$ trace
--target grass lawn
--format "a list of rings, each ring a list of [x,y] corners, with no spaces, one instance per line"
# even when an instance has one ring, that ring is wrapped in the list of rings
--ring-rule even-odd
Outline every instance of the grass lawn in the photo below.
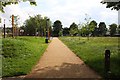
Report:
[[[47,47],[47,44],[45,44],[45,38],[35,37],[18,37],[14,38],[10,38],[2,39],[2,45],[1,43],[2,47],[2,77],[11,76],[25,75],[26,74],[30,72],[33,67],[37,62],[38,61],[39,61],[41,55],[43,54]]]
[[[59,39],[65,43],[74,53],[78,56],[89,66],[97,72],[102,76],[104,77],[104,54],[106,49],[109,49],[111,52],[111,77],[120,77],[120,55],[119,51],[120,47],[118,47],[118,38],[116,37],[91,37],[90,40],[86,40],[88,39],[85,37],[80,37],[82,38],[76,37],[60,37]]]

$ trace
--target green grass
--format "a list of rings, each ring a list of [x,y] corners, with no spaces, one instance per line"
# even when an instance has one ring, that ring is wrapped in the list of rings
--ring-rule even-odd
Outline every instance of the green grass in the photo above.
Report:
[[[59,39],[63,41],[74,53],[78,56],[89,66],[97,72],[102,76],[104,77],[104,54],[106,49],[109,49],[111,52],[111,77],[119,77],[120,75],[120,54],[118,50],[119,50],[118,43],[118,38],[116,37],[91,37],[90,40],[86,40],[88,39],[85,37],[81,37],[80,39],[77,37],[60,37]]]
[[[47,44],[45,44],[45,40],[44,38],[34,37],[19,37],[15,38],[10,38],[2,39],[2,45],[1,43],[2,47],[2,77],[13,76],[24,75],[29,73],[33,67],[39,60],[42,54],[43,54],[47,47]]]

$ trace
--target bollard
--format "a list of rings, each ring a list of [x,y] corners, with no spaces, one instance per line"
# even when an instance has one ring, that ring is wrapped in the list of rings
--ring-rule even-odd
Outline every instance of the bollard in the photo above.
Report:
[[[4,39],[5,37],[5,32],[6,34],[5,29],[5,18],[4,21]]]
[[[105,78],[109,79],[110,77],[110,50],[105,50]]]
[[[45,39],[45,43],[48,43],[48,39]]]
[[[4,25],[4,39],[5,37],[5,23]]]

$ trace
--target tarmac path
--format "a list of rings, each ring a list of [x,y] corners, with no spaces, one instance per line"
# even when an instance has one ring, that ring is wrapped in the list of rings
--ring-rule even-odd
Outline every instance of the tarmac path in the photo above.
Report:
[[[102,77],[95,72],[95,71],[90,68],[78,57],[65,45],[57,38],[53,38],[52,42],[49,45],[47,49],[43,55],[40,59],[38,63],[33,69],[30,73],[31,74],[26,75],[25,78],[100,78]]]

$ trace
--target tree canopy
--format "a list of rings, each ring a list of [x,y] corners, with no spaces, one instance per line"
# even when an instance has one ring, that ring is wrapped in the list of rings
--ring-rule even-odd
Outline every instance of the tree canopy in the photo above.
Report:
[[[69,34],[70,29],[66,27],[64,28],[63,29],[63,36],[68,36]]]
[[[113,10],[117,10],[117,12],[120,8],[120,1],[119,0],[116,2],[110,2],[109,0],[109,2],[106,0],[107,1],[104,0],[100,2],[103,4],[106,4],[106,8],[111,8]],[[114,1],[115,0],[113,0],[113,1]]]
[[[20,2],[24,2],[29,1],[31,5],[37,5],[35,1],[36,0],[0,0],[0,12],[4,12],[4,7],[6,7],[8,5],[14,4],[18,4]]]
[[[72,36],[78,34],[78,25],[73,22],[70,26],[70,33]]]
[[[110,35],[113,36],[114,36],[115,32],[116,34],[117,24],[114,23],[108,26],[110,26],[109,30],[110,28]]]
[[[99,25],[99,32],[101,36],[104,36],[105,35],[107,30],[105,22],[100,22]]]
[[[56,20],[53,25],[53,36],[54,36],[58,37],[60,32],[61,32],[62,28],[62,24],[60,20]]]
[[[29,19],[26,20],[24,24],[26,24],[21,28],[24,29],[26,35],[31,35],[29,36],[36,35],[36,31],[37,33],[38,31],[39,35],[44,36],[45,34],[46,29],[46,25],[47,17],[41,17],[41,15],[37,15],[33,17],[30,16]],[[47,24],[49,28],[51,25],[50,21],[49,24]]]
[[[97,28],[97,22],[94,20],[92,20],[89,25],[89,33],[93,33],[93,32],[95,28],[96,26]]]

